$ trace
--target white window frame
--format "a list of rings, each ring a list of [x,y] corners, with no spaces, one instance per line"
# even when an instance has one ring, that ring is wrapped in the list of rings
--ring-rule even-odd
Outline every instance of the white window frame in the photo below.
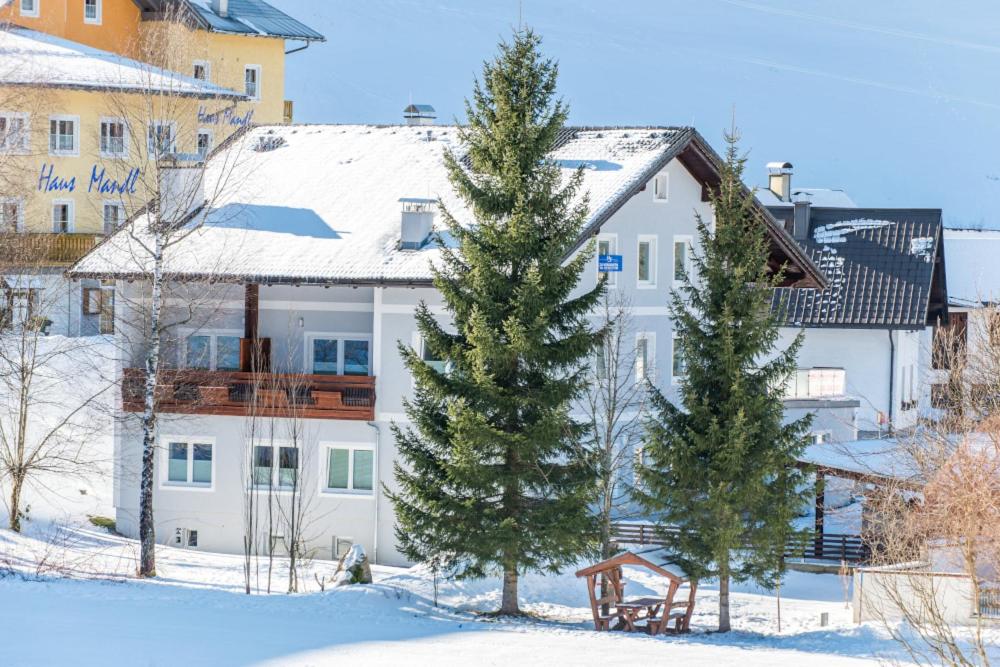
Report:
[[[123,158],[128,155],[129,147],[129,135],[128,126],[126,119],[119,117],[103,116],[99,118],[98,133],[98,143],[99,153],[102,158],[115,159]],[[122,152],[117,152],[105,150],[103,143],[104,137],[103,132],[104,126],[110,124],[120,124],[122,127]]]
[[[51,229],[53,233],[64,233],[60,230],[56,230],[56,223],[55,212],[57,206],[64,205],[68,205],[68,216],[66,233],[73,233],[75,230],[75,201],[72,199],[55,199],[51,201],[50,215]]]
[[[323,495],[341,495],[368,498],[373,498],[378,486],[377,463],[377,455],[373,443],[353,442],[320,441],[321,459],[321,473],[319,483],[319,492]],[[343,489],[329,487],[329,465],[330,451],[336,449],[349,450],[348,467],[348,487]],[[372,452],[372,489],[354,489],[354,460],[356,451],[367,451]]]
[[[617,234],[603,233],[598,235],[597,240],[597,257],[594,258],[599,262],[600,248],[600,243],[607,242],[609,245],[610,252],[607,254],[614,255],[618,254],[618,238]],[[604,273],[600,271],[599,266],[596,275],[599,280],[602,275],[608,275],[607,285],[611,287],[617,286],[617,282],[618,272],[610,272]]]
[[[175,121],[163,120],[150,122],[147,127],[147,151],[150,157],[159,158],[161,156],[154,142],[156,132],[153,130],[167,125],[170,129],[170,140],[168,150],[162,155],[168,155],[176,153],[177,137],[177,124]]]
[[[80,150],[80,117],[77,115],[55,114],[48,117],[48,151],[50,156],[65,157],[74,157],[79,156]],[[51,126],[52,122],[73,122],[73,147],[71,150],[53,149],[52,144],[52,137]]]
[[[249,454],[250,468],[250,481],[249,490],[268,491],[275,493],[291,493],[295,490],[304,491],[303,466],[303,455],[304,447],[289,439],[257,439],[249,441],[250,450]],[[278,484],[280,467],[280,448],[291,448],[298,451],[296,472],[297,486]],[[254,472],[255,464],[255,447],[270,447],[272,451],[272,463],[270,477],[270,485],[256,484]]]
[[[25,10],[24,5],[24,0],[19,0],[19,7],[20,15],[26,17],[32,17],[36,18],[40,16],[40,6],[41,0],[33,0],[34,10]]]
[[[424,355],[424,339],[419,331],[413,331],[411,337],[411,348],[422,360]],[[416,390],[416,379],[411,372],[411,388]],[[446,373],[451,372],[447,362],[444,361],[445,365],[442,370]]]
[[[102,201],[101,212],[102,216],[101,220],[102,224],[102,229],[105,235],[109,235],[121,227],[125,220],[125,206],[121,200],[114,200],[106,199]],[[106,208],[110,206],[115,206],[119,212],[119,217],[113,229],[109,230],[107,226]]]
[[[674,332],[671,337],[670,371],[671,381],[671,385],[675,386],[679,384],[683,379],[687,377],[686,373],[683,375],[677,375],[674,373],[675,361],[676,357],[680,350],[678,343],[678,335]]]
[[[159,439],[162,455],[159,479],[159,488],[163,490],[176,491],[174,490],[209,492],[214,491],[217,477],[217,453],[216,438],[211,436],[173,435],[161,435]],[[193,477],[193,448],[194,444],[210,446],[212,451],[211,470],[211,482],[207,484],[190,481]],[[189,482],[169,481],[170,443],[187,443],[187,475]]]
[[[202,136],[208,136],[208,144],[206,152],[203,157],[205,160],[211,152],[214,146],[214,131],[207,129],[199,129],[196,135],[195,154],[201,155],[198,151],[198,140]]]
[[[205,73],[205,78],[200,80],[207,82],[211,82],[211,63],[207,60],[195,59],[192,63],[192,78],[197,78],[195,75],[195,67],[200,66],[202,67]]]
[[[87,18],[87,0],[84,0],[83,7],[83,20],[85,24],[94,25],[102,25],[103,7],[103,0],[94,0],[96,11],[96,16],[92,18]]]
[[[373,335],[368,333],[332,332],[313,331],[304,333],[303,370],[305,374],[314,375],[312,349],[314,339],[338,340],[337,376],[344,376],[345,346],[345,341],[364,341],[368,343],[368,377],[373,375]],[[351,377],[365,377],[359,375]]]
[[[811,443],[815,445],[830,444],[832,436],[832,430],[826,429],[816,430],[810,431],[809,436]],[[821,437],[822,441],[816,439]]]
[[[30,152],[30,114],[26,112],[4,111],[0,111],[0,117],[7,119],[8,133],[12,121],[19,118],[22,122],[22,133],[17,144],[12,145],[8,144],[6,135],[0,146],[0,152],[7,154],[26,154]]]
[[[676,276],[676,261],[677,245],[683,243],[685,248],[684,263],[684,269],[686,274],[690,277],[692,263],[691,258],[691,254],[693,247],[693,235],[674,235],[673,239],[671,261],[671,278],[674,286],[680,285],[683,281]]]
[[[663,171],[654,176],[652,180],[652,200],[656,203],[667,203],[669,200],[669,172]]]
[[[5,205],[13,203],[17,205],[17,218],[14,222],[14,231],[19,233],[24,231],[25,203],[23,198],[19,197],[0,197],[0,205]]]
[[[640,384],[646,381],[655,382],[656,335],[654,331],[638,331],[635,336],[635,367],[633,371],[636,383]],[[638,353],[640,341],[645,341],[646,351],[645,359],[642,359]],[[640,374],[639,364],[643,363],[642,373]]]
[[[197,369],[202,370],[218,371],[217,365],[218,349],[218,337],[230,337],[243,338],[244,331],[236,329],[198,329],[182,328],[178,331],[181,343],[178,347],[178,368],[195,368],[188,366],[187,354],[188,350],[188,338],[192,336],[206,336],[210,338],[210,363],[208,369]]]
[[[244,67],[244,92],[252,102],[259,102],[262,98],[262,66],[257,64],[246,64]],[[255,95],[251,96],[246,91],[246,73],[253,69],[256,73],[256,88]]]
[[[657,278],[657,269],[658,239],[657,235],[638,235],[636,245],[636,283],[637,289],[652,289],[656,288]],[[639,278],[641,245],[648,242],[650,248],[649,265],[649,280],[643,280]]]

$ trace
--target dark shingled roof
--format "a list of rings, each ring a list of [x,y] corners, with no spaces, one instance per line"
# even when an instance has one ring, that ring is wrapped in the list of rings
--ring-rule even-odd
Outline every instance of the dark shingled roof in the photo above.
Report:
[[[947,318],[944,275],[941,210],[935,209],[811,208],[808,238],[797,241],[828,278],[827,288],[821,290],[780,288],[775,291],[774,306],[786,305],[785,322],[789,326],[844,328],[848,327],[914,329],[933,324],[938,317]],[[770,210],[791,227],[791,211]]]

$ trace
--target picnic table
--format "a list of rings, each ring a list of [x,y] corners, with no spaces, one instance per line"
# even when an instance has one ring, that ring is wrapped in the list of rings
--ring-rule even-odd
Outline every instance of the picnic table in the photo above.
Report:
[[[631,632],[644,631],[654,635],[667,631],[670,623],[675,622],[673,632],[680,633],[689,631],[690,621],[694,608],[697,585],[673,560],[673,556],[658,546],[639,550],[622,552],[611,558],[577,572],[577,577],[586,577],[595,627],[599,632],[613,629]],[[643,597],[627,601],[624,597],[623,565],[644,567],[666,578],[669,582],[667,594],[662,597]],[[675,601],[675,596],[684,585],[688,587],[687,600]]]

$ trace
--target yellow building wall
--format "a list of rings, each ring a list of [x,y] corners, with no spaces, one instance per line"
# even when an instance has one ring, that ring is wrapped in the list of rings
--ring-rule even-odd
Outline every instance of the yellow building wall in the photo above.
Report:
[[[245,88],[245,65],[261,66],[261,100],[252,104],[254,124],[282,123],[284,116],[285,43],[283,38],[236,35],[191,29],[179,24],[160,21],[142,21],[138,7],[130,0],[103,0],[101,24],[84,23],[82,0],[39,0],[39,18],[21,16],[19,0],[14,0],[0,9],[0,17],[22,26],[93,47],[117,53],[191,76],[197,59],[210,63],[209,82],[242,93]]]
[[[246,104],[236,106],[226,101],[170,97],[158,98],[132,94],[111,95],[97,91],[40,89],[37,95],[25,94],[21,88],[18,92],[19,108],[4,108],[0,101],[0,110],[30,112],[30,150],[25,154],[5,154],[0,157],[0,197],[13,197],[24,202],[24,232],[52,232],[52,206],[56,201],[68,200],[74,202],[74,233],[101,233],[103,229],[103,205],[105,201],[122,201],[129,216],[146,203],[155,187],[156,165],[148,158],[147,139],[149,120],[154,119],[175,122],[176,151],[195,154],[198,129],[213,130],[214,147],[240,127],[220,122],[226,117],[219,114],[220,125],[205,123],[198,110],[208,106],[214,110],[230,108],[233,119],[246,112]],[[49,126],[52,115],[78,116],[78,154],[70,156],[52,155],[49,149]],[[124,118],[128,124],[126,156],[122,158],[105,157],[100,154],[100,122],[103,117]],[[0,88],[0,100],[14,99],[6,90]],[[153,112],[147,110],[147,104],[153,104]]]
[[[19,0],[12,0],[0,10],[0,20],[5,20],[24,27],[54,35],[92,47],[133,56],[137,31],[141,16],[139,9],[132,0],[103,0],[101,21],[98,25],[84,22],[84,0],[39,0],[39,17],[21,16]]]

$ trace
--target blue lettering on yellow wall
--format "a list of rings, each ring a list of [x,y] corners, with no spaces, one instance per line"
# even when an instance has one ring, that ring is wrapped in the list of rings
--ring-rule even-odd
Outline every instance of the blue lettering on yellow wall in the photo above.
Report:
[[[197,115],[198,123],[204,125],[224,125],[234,127],[248,127],[252,122],[254,112],[252,109],[241,115],[236,114],[234,108],[230,107],[213,113],[209,113],[204,106],[200,106]]]
[[[41,168],[38,184],[38,190],[44,192],[74,192],[76,183],[75,177],[68,179],[57,176],[54,172],[54,165],[50,164],[43,164]]]
[[[96,191],[100,194],[135,194],[137,181],[140,174],[139,168],[132,168],[124,179],[120,180],[108,177],[106,173],[106,169],[102,167],[98,173],[98,165],[93,165],[90,180],[88,187],[88,193]]]

